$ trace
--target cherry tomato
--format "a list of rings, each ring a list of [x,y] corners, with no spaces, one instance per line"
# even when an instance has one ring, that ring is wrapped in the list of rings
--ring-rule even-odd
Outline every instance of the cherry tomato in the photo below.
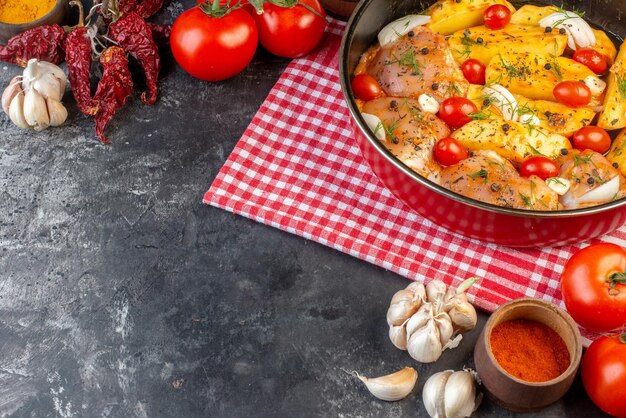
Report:
[[[486,9],[484,13],[484,25],[488,28],[494,30],[501,29],[508,24],[511,18],[511,12],[506,6],[499,4],[494,4]]]
[[[434,150],[435,159],[442,165],[447,166],[455,164],[462,160],[468,158],[468,153],[464,146],[455,139],[450,137],[447,137],[440,139],[436,142]]]
[[[607,243],[597,243],[584,248],[573,255],[565,265],[561,278],[561,290],[566,308],[575,321],[580,325],[591,330],[601,332],[613,330],[626,325],[626,277],[624,273],[626,269],[626,250],[618,245]]]
[[[584,355],[581,365],[581,373],[584,386],[589,396],[596,405],[605,412],[615,417],[626,418],[626,333],[619,336],[602,336],[591,344]]]
[[[461,68],[466,79],[472,84],[481,85],[485,85],[485,73],[486,67],[479,61],[475,59],[468,59],[462,64]]]
[[[558,102],[570,107],[580,107],[589,104],[591,97],[591,91],[583,82],[569,80],[558,83],[553,90],[553,94]]]
[[[211,11],[211,7],[207,4],[193,7],[180,15],[173,24],[170,39],[171,48],[175,59],[182,68],[193,76],[206,81],[220,81],[231,77],[242,71],[253,58],[258,42],[258,34],[256,26],[252,17],[242,9],[230,9],[226,14],[221,6],[217,11]]]
[[[383,91],[377,80],[369,74],[363,73],[356,76],[352,79],[351,85],[353,92],[357,98],[366,101],[372,100],[382,95]]]
[[[438,114],[440,118],[452,128],[458,128],[473,120],[467,115],[477,112],[477,107],[471,100],[461,97],[452,97],[445,100],[441,103],[440,109]]]
[[[585,126],[574,133],[572,137],[572,143],[575,148],[581,150],[589,149],[602,154],[609,150],[611,143],[611,139],[608,133],[603,129],[596,126]]]
[[[573,59],[578,62],[586,66],[596,74],[602,74],[606,72],[608,68],[608,63],[606,57],[602,54],[595,50],[591,48],[578,48],[573,54]]]
[[[520,175],[524,177],[529,177],[534,174],[544,180],[553,177],[557,177],[559,174],[559,165],[554,161],[544,156],[535,156],[529,158],[522,163],[520,169]]]
[[[281,0],[279,5],[268,1],[263,3],[263,14],[254,13],[253,17],[258,27],[260,42],[265,49],[271,53],[282,57],[293,58],[304,55],[312,50],[319,42],[324,34],[326,23],[324,10],[318,0]]]

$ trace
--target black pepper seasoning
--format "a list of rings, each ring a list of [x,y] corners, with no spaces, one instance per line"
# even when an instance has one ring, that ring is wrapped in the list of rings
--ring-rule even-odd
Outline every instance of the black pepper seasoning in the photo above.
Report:
[[[618,167],[619,169],[619,164],[617,162],[613,162],[612,165],[613,167],[617,169]]]
[[[509,131],[510,129],[510,125],[505,123],[505,124],[502,125],[502,128],[505,133]]]
[[[432,89],[436,91],[437,90],[439,89],[439,84],[437,83],[433,83],[431,87]]]
[[[587,182],[589,185],[593,185],[595,182],[595,181],[593,177],[589,177],[587,180]]]
[[[560,151],[560,154],[564,156],[568,155],[568,150],[566,148],[562,148]]]
[[[391,100],[390,104],[390,108],[393,109],[397,109],[398,106],[396,100]]]
[[[501,185],[496,183],[492,183],[490,187],[491,191],[494,192],[499,192],[501,189]]]
[[[548,26],[545,29],[545,33],[551,33],[552,31],[552,27]]]
[[[427,55],[430,51],[427,47],[423,47],[425,48],[422,48],[420,52],[421,52],[422,55]]]
[[[413,37],[415,35],[414,31],[410,31],[407,33],[408,37]]]
[[[476,40],[476,41],[478,44],[482,44],[484,41],[482,37],[478,37]]]
[[[552,67],[550,63],[546,63],[544,66],[544,67],[546,70],[550,70]]]
[[[566,30],[565,28],[561,28],[560,27],[559,32],[561,35],[566,34]]]

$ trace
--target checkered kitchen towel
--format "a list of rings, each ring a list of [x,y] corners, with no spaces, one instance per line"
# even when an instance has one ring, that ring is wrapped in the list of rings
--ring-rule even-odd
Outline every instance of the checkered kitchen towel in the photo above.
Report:
[[[584,245],[538,250],[520,250],[486,244],[457,235],[410,211],[387,190],[373,173],[363,158],[352,134],[349,113],[342,97],[338,74],[338,52],[344,23],[331,19],[321,47],[316,52],[292,61],[274,87],[245,132],[204,198],[206,203],[318,242],[390,270],[413,280],[443,279],[456,285],[468,277],[475,276],[482,278],[468,293],[478,307],[491,311],[510,299],[527,296],[541,298],[560,305],[559,277],[565,263],[572,253]],[[626,246],[626,227],[602,239]]]

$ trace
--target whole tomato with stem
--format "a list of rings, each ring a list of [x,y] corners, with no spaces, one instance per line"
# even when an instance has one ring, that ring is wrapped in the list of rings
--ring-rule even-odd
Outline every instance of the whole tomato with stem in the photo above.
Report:
[[[257,10],[253,16],[259,31],[259,39],[261,44],[268,52],[281,57],[293,58],[305,55],[316,47],[320,41],[324,33],[326,25],[326,15],[318,0],[270,0],[266,2],[262,0],[250,0]]]
[[[619,418],[626,418],[626,333],[621,335],[603,336],[592,343],[584,355],[581,365],[581,373],[584,386],[589,396],[596,405],[605,412]]]
[[[176,20],[173,25],[170,38],[170,43],[173,55],[178,64],[187,72],[197,78],[208,81],[220,81],[231,77],[242,71],[252,60],[258,44],[258,32],[254,21],[251,15],[238,6],[222,6],[219,0],[215,0],[212,4],[204,2],[182,13]]]
[[[626,326],[626,249],[612,243],[598,243],[585,247],[574,254],[565,265],[561,278],[561,290],[564,302],[568,312],[578,324],[593,331],[604,332],[620,329]]]

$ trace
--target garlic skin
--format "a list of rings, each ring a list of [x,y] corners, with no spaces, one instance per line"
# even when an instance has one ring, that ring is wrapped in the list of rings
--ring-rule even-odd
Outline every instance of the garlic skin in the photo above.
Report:
[[[7,113],[14,124],[21,128],[39,131],[51,126],[58,126],[66,121],[68,114],[61,102],[67,83],[67,78],[62,70],[57,66],[51,63],[30,59],[21,76],[14,77],[4,91],[2,97],[3,110]]]
[[[419,362],[426,363],[437,361],[444,350],[457,347],[462,339],[462,334],[471,330],[477,325],[477,315],[475,309],[468,301],[464,291],[479,279],[473,278],[464,282],[456,289],[447,287],[442,281],[436,280],[429,282],[426,286],[415,282],[393,295],[387,315],[387,321],[390,327],[389,332],[390,339],[397,348],[408,351],[409,355]]]
[[[395,401],[400,400],[409,395],[415,386],[418,378],[418,374],[416,370],[410,367],[406,367],[391,374],[375,378],[369,378],[353,372],[355,376],[361,380],[372,394],[379,399],[386,401]]]
[[[428,413],[433,418],[462,418],[469,417],[478,407],[483,395],[476,396],[476,373],[470,370],[457,371],[447,370],[435,374],[428,379],[423,388],[423,402]]]

